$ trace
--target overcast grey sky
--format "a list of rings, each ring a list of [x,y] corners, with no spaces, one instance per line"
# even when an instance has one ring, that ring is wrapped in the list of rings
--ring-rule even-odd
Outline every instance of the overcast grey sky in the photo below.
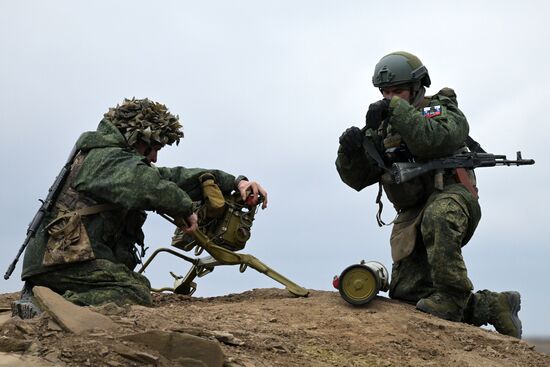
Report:
[[[483,217],[475,236],[464,249],[469,275],[477,289],[521,291],[524,336],[550,335],[550,299],[547,282],[550,277],[548,227],[549,129],[546,110],[550,96],[548,2],[544,1],[252,1],[0,1],[0,123],[3,138],[0,151],[4,164],[0,186],[2,275],[24,239],[27,226],[81,132],[95,129],[104,111],[128,97],[149,98],[163,103],[182,118],[185,136],[179,147],[169,147],[160,152],[158,165],[217,168],[260,181],[270,193],[270,207],[257,215],[252,238],[245,249],[293,280],[308,288],[330,290],[332,276],[361,259],[381,261],[390,270],[389,228],[376,227],[375,186],[358,193],[341,183],[334,166],[339,134],[350,125],[362,126],[368,104],[381,98],[370,82],[375,63],[386,53],[402,49],[418,55],[428,68],[432,81],[429,95],[446,86],[454,88],[471,128],[471,134],[487,151],[514,157],[517,149],[537,161],[536,166],[484,168],[477,171]],[[198,280],[198,296],[220,295],[279,284],[251,269],[241,275],[236,267],[226,267]],[[188,265],[164,255],[147,272],[154,286],[172,285],[169,270],[185,275]],[[145,228],[147,245],[154,249],[169,244],[173,228],[151,213]],[[20,290],[21,262],[10,280],[0,282],[0,292]],[[395,215],[387,199],[383,216],[389,220]]]

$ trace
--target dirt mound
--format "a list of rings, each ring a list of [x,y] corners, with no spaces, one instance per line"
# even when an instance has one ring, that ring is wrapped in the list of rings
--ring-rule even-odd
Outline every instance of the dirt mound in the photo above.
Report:
[[[0,326],[0,340],[22,341],[24,353],[56,366],[125,366],[166,365],[162,355],[121,337],[149,330],[159,330],[192,335],[212,340],[220,344],[225,356],[225,366],[452,366],[550,366],[550,356],[539,353],[529,343],[469,325],[445,321],[417,311],[413,306],[380,297],[363,307],[353,307],[344,302],[337,292],[313,291],[308,298],[295,298],[282,289],[256,289],[245,293],[209,298],[198,298],[169,294],[156,294],[153,308],[135,306],[122,308],[110,305],[95,309],[107,315],[121,327],[113,331],[95,331],[85,336],[78,336],[62,331],[46,314],[27,322],[14,317]],[[5,308],[17,294],[0,295],[0,309]]]

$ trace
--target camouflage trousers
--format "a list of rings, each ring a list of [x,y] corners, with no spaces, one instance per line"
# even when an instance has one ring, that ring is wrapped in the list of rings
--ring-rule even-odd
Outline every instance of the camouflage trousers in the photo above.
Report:
[[[467,202],[462,195],[451,192],[440,192],[432,196],[423,212],[414,250],[410,255],[393,264],[389,297],[414,303],[435,293],[443,294],[455,303],[462,314],[460,318],[465,322],[482,325],[490,315],[490,306],[498,294],[490,291],[483,291],[472,294],[473,286],[468,276],[465,263],[462,254],[462,247],[466,244],[473,234],[481,217],[481,211],[476,201]]]
[[[107,260],[99,259],[71,265],[64,269],[36,275],[27,279],[32,285],[45,286],[60,294],[68,300],[76,304],[85,306],[90,305],[98,305],[113,302],[119,305],[128,304],[138,304],[148,306],[152,304],[152,298],[150,292],[150,281],[144,276],[132,271],[122,264],[117,264]]]

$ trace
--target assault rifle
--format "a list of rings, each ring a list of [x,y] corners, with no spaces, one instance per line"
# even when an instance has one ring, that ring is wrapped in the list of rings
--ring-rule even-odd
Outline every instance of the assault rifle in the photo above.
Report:
[[[63,167],[50,188],[46,197],[44,200],[39,200],[42,204],[31,221],[28,227],[26,237],[15,258],[4,275],[4,279],[7,280],[11,276],[21,255],[30,241],[35,235],[43,220],[46,214],[50,212],[69,174],[74,159],[79,151],[75,146],[72,150],[67,161]]]
[[[447,169],[452,169],[461,168],[472,169],[480,167],[507,166],[513,166],[532,165],[536,162],[532,159],[522,159],[521,152],[517,152],[516,160],[508,160],[505,155],[496,155],[488,153],[469,152],[452,155],[454,156],[432,160],[424,162],[403,162],[393,163],[391,167],[391,173],[396,184],[398,184],[406,182],[416,177],[431,171],[439,171]]]

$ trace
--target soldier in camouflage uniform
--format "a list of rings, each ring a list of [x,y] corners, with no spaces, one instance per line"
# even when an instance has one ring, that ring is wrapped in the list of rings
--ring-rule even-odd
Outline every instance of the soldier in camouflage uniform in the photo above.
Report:
[[[217,170],[178,167],[172,168],[156,167],[157,152],[165,145],[176,143],[183,137],[178,117],[171,114],[164,105],[145,99],[131,99],[106,112],[97,130],[84,133],[76,143],[77,154],[74,158],[68,178],[55,203],[55,209],[48,213],[25,252],[22,276],[27,288],[37,285],[46,286],[78,305],[97,305],[109,303],[151,305],[150,284],[147,278],[133,271],[140,259],[135,245],[144,246],[142,227],[146,218],[146,211],[158,211],[174,217],[185,218],[189,226],[184,230],[189,233],[197,228],[197,217],[192,210],[192,202],[202,199],[201,183],[205,178],[214,180],[224,194],[237,189],[243,196],[252,191],[255,201],[259,192],[267,199],[267,193],[258,183]]]
[[[447,87],[430,97],[425,96],[425,87],[429,87],[430,81],[427,69],[416,56],[406,52],[394,52],[383,57],[374,69],[373,85],[381,90],[383,99],[370,105],[366,117],[366,126],[361,129],[352,126],[341,135],[336,166],[342,180],[357,191],[377,183],[381,186],[377,201],[380,207],[377,219],[382,225],[380,195],[383,189],[398,213],[394,222],[390,241],[393,262],[389,297],[417,304],[417,309],[449,320],[465,322],[476,325],[492,324],[498,332],[521,338],[521,324],[517,314],[520,308],[520,295],[516,292],[493,292],[486,290],[472,294],[473,286],[468,277],[461,249],[471,238],[481,217],[473,172],[462,171],[431,172],[403,184],[395,184],[386,170],[393,162],[413,160],[418,162],[466,151],[465,143],[469,130],[467,120],[458,107],[456,93]]]

